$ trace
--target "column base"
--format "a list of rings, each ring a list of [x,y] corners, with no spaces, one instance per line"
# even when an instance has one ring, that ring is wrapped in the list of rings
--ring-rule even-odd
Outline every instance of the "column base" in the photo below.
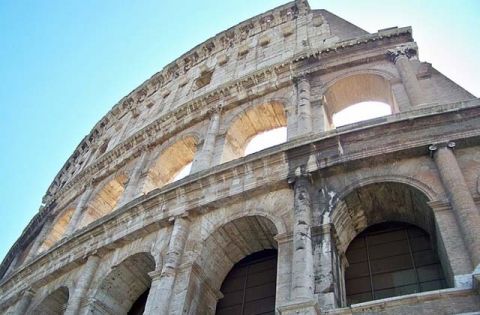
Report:
[[[277,309],[280,315],[320,315],[320,308],[316,300],[305,300],[303,301],[296,301],[277,307]]]

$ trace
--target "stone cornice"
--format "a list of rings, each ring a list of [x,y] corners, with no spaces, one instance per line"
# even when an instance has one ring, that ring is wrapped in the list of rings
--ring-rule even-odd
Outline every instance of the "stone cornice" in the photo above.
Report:
[[[46,196],[44,201],[48,204],[50,200],[56,199],[64,192],[71,188],[74,183],[81,181],[85,176],[92,175],[100,167],[119,158],[122,151],[131,149],[148,138],[155,136],[157,132],[162,130],[161,125],[167,125],[172,123],[172,119],[179,120],[196,111],[214,106],[221,99],[228,99],[229,95],[236,94],[242,91],[246,91],[252,86],[267,82],[272,79],[276,80],[280,79],[282,74],[288,74],[288,70],[292,69],[297,62],[312,57],[320,58],[323,54],[342,53],[355,46],[364,44],[370,42],[411,33],[411,27],[404,27],[374,34],[370,34],[355,40],[341,42],[331,47],[313,51],[306,51],[287,60],[249,74],[227,84],[221,85],[214,90],[191,100],[182,105],[178,106],[176,110],[170,112],[160,117],[134,134],[98,159],[94,163],[83,170],[51,196]],[[284,87],[286,82],[273,82],[276,88]],[[205,111],[200,113],[195,113],[197,118],[201,117],[203,119],[206,115]],[[145,145],[150,146],[158,141],[151,141]],[[183,125],[180,129],[185,129],[189,125]],[[241,99],[235,99],[234,103],[242,101]],[[256,91],[260,95],[266,94],[267,91],[263,93]],[[292,75],[290,72],[290,77],[284,79],[290,80]],[[300,73],[297,75],[303,75],[306,73]],[[163,138],[167,135],[159,135]],[[49,191],[53,188],[50,185]],[[311,73],[315,70],[312,68]],[[60,177],[58,173],[56,177]]]
[[[112,122],[123,116],[130,111],[135,111],[137,103],[141,103],[148,97],[172,81],[188,72],[188,70],[204,62],[209,58],[221,52],[234,46],[240,46],[247,38],[295,19],[300,14],[305,14],[311,11],[307,0],[296,0],[288,3],[258,15],[240,23],[216,35],[193,48],[165,66],[163,69],[144,82],[123,98],[116,104],[112,108],[94,127],[90,133],[80,143],[56,176],[55,179],[59,179],[63,173],[75,160],[84,150],[93,145],[99,145],[95,142],[96,137],[101,134],[103,129]],[[50,185],[48,192],[52,187]]]
[[[384,38],[398,37],[407,34],[411,34],[411,27],[406,27],[384,31],[380,31],[376,34],[367,35],[360,40],[342,42],[337,45],[340,49],[325,48],[316,52],[306,51],[302,56],[298,55],[287,62],[282,62],[259,70],[230,83],[218,87],[214,90],[190,101],[180,106],[175,110],[160,117],[150,124],[146,126],[105,154],[97,159],[94,163],[83,170],[52,196],[44,197],[47,204],[32,220],[14,245],[10,250],[0,266],[0,276],[4,272],[12,258],[28,237],[34,232],[35,218],[45,216],[56,203],[68,191],[75,188],[80,191],[79,187],[86,181],[99,180],[120,168],[137,156],[144,149],[153,147],[166,138],[204,119],[217,107],[220,100],[225,104],[224,108],[228,109],[245,100],[238,95],[248,95],[248,93],[239,93],[255,86],[257,95],[261,96],[290,85],[295,74],[291,72],[299,62],[312,56],[320,56],[324,53],[344,53],[351,49],[355,49],[356,45],[362,45],[367,41],[374,41]],[[182,118],[184,123],[180,125],[171,122],[181,120]],[[263,90],[258,90],[259,83],[263,85]],[[55,179],[54,184],[59,177],[61,170]]]
[[[85,257],[85,252],[96,251],[101,254],[145,234],[150,233],[170,223],[169,218],[186,212],[201,213],[250,198],[267,190],[287,188],[288,168],[289,159],[295,159],[295,151],[298,156],[322,153],[326,142],[340,137],[345,147],[344,153],[331,152],[327,163],[318,163],[307,170],[311,172],[336,165],[348,163],[381,155],[385,158],[389,155],[393,158],[397,157],[399,152],[407,152],[409,156],[428,155],[427,148],[432,141],[442,141],[467,139],[463,145],[469,145],[480,142],[480,128],[472,129],[473,125],[480,120],[480,100],[476,99],[469,102],[457,103],[420,109],[407,113],[392,115],[389,120],[368,126],[354,125],[349,129],[322,136],[301,138],[240,159],[229,162],[195,174],[151,192],[134,200],[56,244],[50,249],[16,271],[0,284],[0,291],[6,300],[21,289],[25,283],[40,285],[52,278],[76,267],[79,261]],[[359,151],[355,150],[356,137],[366,139],[379,128],[383,128],[388,124],[393,135],[398,131],[416,134],[423,131],[428,131],[427,136],[418,138],[406,136],[407,140],[399,144],[396,137],[386,139],[392,143],[387,144],[372,140],[377,147],[366,147]],[[240,189],[226,190],[219,187],[231,187],[231,180],[236,176],[243,179]],[[104,233],[110,233],[117,230],[117,239],[106,238]],[[251,182],[246,181],[256,172],[270,176],[253,176],[258,180]],[[214,190],[219,198],[213,200],[204,197]],[[182,190],[182,199],[178,200],[178,190]],[[437,114],[437,119],[426,119]],[[412,121],[419,123],[412,125]],[[48,278],[41,277],[48,274]]]

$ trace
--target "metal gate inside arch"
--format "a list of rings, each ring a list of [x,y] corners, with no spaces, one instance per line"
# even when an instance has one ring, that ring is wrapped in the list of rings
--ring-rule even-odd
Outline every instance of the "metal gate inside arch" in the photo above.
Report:
[[[216,315],[246,315],[275,314],[276,271],[277,267],[277,250],[263,250],[246,257],[236,264],[234,266],[225,279],[222,285],[221,290],[223,297],[217,304]]]

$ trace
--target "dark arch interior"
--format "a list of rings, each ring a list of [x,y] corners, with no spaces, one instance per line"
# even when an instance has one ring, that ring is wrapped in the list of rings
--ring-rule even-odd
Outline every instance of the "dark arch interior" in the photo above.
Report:
[[[371,226],[358,235],[349,245],[346,254],[349,265],[346,270],[345,276],[347,303],[351,304],[401,295],[446,288],[446,283],[444,273],[439,259],[429,234],[422,229],[410,224],[395,222],[387,222]]]
[[[221,287],[221,291],[224,296],[217,304],[216,315],[260,315],[275,314],[276,273],[277,269],[277,250],[271,249],[267,249],[250,255],[238,262],[231,270],[226,277]]]
[[[144,312],[150,288],[149,288],[143,293],[142,293],[134,303],[128,313],[128,315],[142,315]]]
[[[141,309],[145,307],[146,299],[151,283],[151,277],[147,274],[155,269],[155,261],[150,253],[142,252],[129,257],[113,268],[107,276],[103,279],[101,284],[95,295],[96,303],[109,314],[142,314]]]
[[[69,298],[69,290],[65,287],[61,287],[52,293],[42,301],[40,305],[39,305],[33,310],[31,314],[38,315],[48,314],[51,315],[57,315],[63,314],[68,302]]]

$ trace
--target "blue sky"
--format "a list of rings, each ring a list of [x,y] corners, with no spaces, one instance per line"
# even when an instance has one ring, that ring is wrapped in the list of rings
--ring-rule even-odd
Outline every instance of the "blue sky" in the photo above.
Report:
[[[0,0],[0,148],[0,201],[0,258],[1,260],[41,205],[41,198],[56,174],[81,140],[101,117],[119,100],[165,65],[204,40],[248,18],[286,2],[273,0],[189,1],[130,1],[108,0],[56,1]],[[477,56],[480,52],[480,1],[375,1],[311,0],[312,8],[324,8],[371,32],[392,26],[413,26],[414,36],[420,47],[420,59],[426,61],[474,94],[480,97],[480,62]]]

